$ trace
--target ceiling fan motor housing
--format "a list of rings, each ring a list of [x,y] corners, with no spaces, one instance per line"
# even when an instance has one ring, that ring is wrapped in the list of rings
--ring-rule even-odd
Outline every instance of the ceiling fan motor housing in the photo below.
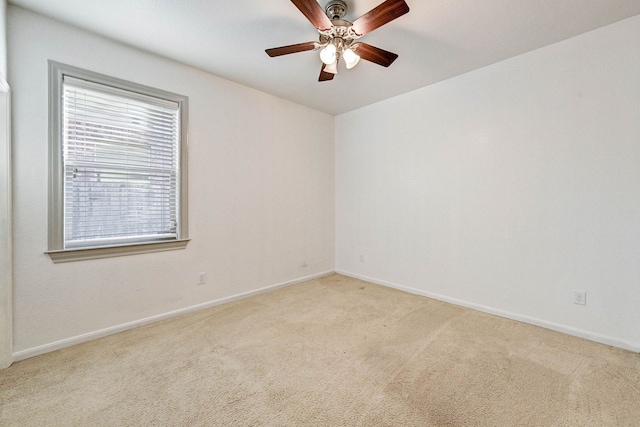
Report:
[[[341,0],[332,0],[325,6],[325,11],[330,20],[341,19],[346,15],[347,11],[347,6],[345,2]]]

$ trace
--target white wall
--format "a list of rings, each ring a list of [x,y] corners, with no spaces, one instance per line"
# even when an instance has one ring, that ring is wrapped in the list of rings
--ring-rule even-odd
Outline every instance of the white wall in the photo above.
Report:
[[[6,21],[7,5],[6,0],[0,0],[0,80],[6,80],[7,72],[7,42],[6,25]]]
[[[191,68],[108,40],[9,5],[8,13],[9,45],[9,79],[13,92],[14,158],[14,348],[19,359],[100,334],[110,328],[246,292],[334,270],[334,178],[333,117],[230,82]],[[190,243],[185,250],[54,265],[44,252],[47,248],[47,63],[50,59],[189,96],[189,157]],[[207,285],[196,286],[198,272],[207,272]]]
[[[339,271],[613,344],[640,351],[640,15],[586,34],[336,118],[336,264]],[[573,289],[587,290],[587,306],[573,305]]]

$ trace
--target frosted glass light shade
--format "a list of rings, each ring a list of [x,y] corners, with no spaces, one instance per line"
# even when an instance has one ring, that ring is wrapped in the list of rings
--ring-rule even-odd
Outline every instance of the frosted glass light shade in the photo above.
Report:
[[[351,49],[349,48],[344,50],[343,55],[343,59],[345,60],[346,68],[350,69],[356,66],[360,60],[360,56],[359,56]]]
[[[337,63],[339,62],[336,60],[334,60],[334,62],[326,66],[324,69],[325,72],[333,74],[338,74]]]
[[[325,48],[320,51],[320,57],[323,63],[327,65],[329,65],[335,62],[336,60],[336,46],[332,44],[328,44]]]

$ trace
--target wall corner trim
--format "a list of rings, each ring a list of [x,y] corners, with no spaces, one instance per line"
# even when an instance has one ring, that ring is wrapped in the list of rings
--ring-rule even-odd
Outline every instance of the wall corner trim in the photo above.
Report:
[[[4,79],[0,79],[0,129],[4,129],[0,133],[0,185],[0,369],[6,368],[12,364],[12,345],[13,341],[12,304],[13,275],[12,266],[12,198],[11,131],[11,110],[10,87]]]

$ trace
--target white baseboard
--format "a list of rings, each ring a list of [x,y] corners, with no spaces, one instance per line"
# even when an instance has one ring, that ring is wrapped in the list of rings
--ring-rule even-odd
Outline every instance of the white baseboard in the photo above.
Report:
[[[258,289],[188,307],[130,322],[72,337],[66,339],[20,351],[13,353],[13,362],[15,362],[86,342],[121,332],[172,318],[234,301],[270,291],[326,276],[335,273],[331,270],[268,286]]]
[[[505,318],[541,327],[585,339],[638,353],[640,353],[640,343],[636,343],[607,336],[568,326],[498,309],[421,290],[369,277],[346,271],[336,270],[336,273],[384,286],[419,295],[471,309]]]
[[[627,341],[547,321],[501,310],[421,290],[341,270],[331,270],[311,275],[223,298],[134,321],[99,330],[13,353],[13,362],[15,362],[121,332],[223,304],[266,292],[336,273],[384,286],[415,294],[494,315],[542,327],[559,332],[635,352],[640,354],[640,344]]]

